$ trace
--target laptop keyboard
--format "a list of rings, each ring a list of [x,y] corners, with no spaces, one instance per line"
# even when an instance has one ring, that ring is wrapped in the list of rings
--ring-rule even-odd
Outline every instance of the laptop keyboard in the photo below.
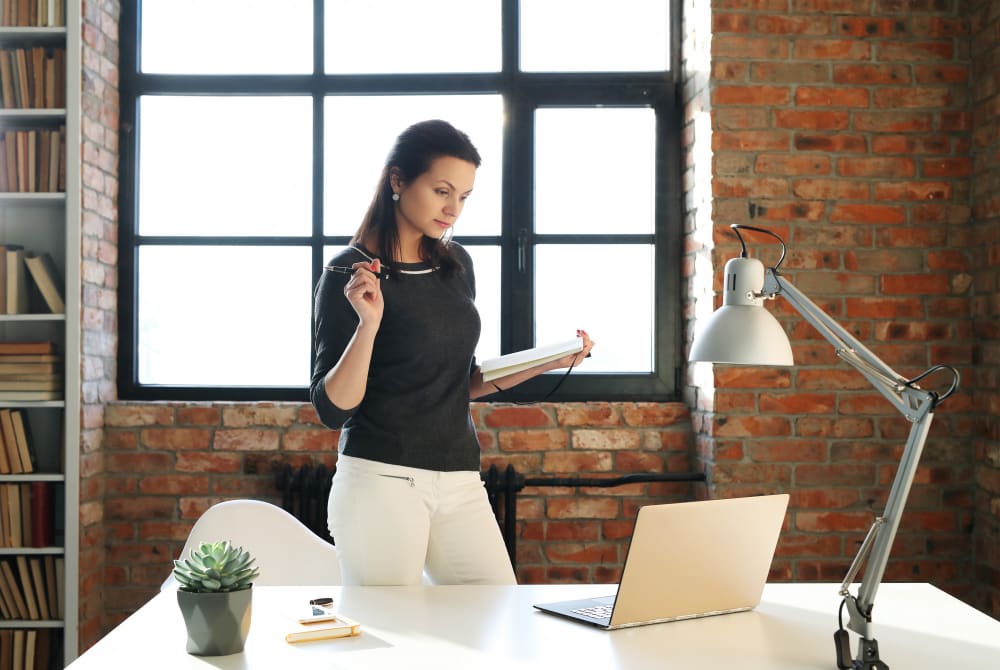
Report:
[[[606,619],[610,618],[613,609],[613,605],[602,605],[600,606],[591,606],[572,610],[573,613],[595,619]]]

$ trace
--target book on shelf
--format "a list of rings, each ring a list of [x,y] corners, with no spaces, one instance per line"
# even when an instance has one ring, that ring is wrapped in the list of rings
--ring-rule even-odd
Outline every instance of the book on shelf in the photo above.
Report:
[[[52,355],[56,353],[55,343],[51,341],[0,341],[0,356],[5,355]]]
[[[14,608],[18,619],[29,619],[29,612],[19,586],[13,570],[9,561],[4,560],[0,562],[0,588],[8,599],[8,601],[14,603]]]
[[[46,585],[46,595],[49,611],[53,618],[58,620],[63,618],[60,607],[60,602],[57,589],[57,578],[56,565],[57,557],[52,555],[46,555],[44,558],[44,565]]]
[[[35,253],[27,251],[24,255],[24,262],[31,277],[38,288],[48,308],[52,313],[61,314],[65,312],[65,304],[62,291],[63,284],[52,256],[46,252]]]
[[[511,353],[482,361],[480,366],[484,382],[486,382],[519,372],[560,358],[566,355],[582,351],[583,345],[582,337],[574,339],[540,346]]]
[[[31,584],[39,613],[39,618],[43,620],[50,620],[53,618],[49,611],[48,604],[47,591],[44,579],[44,570],[41,557],[33,556],[28,559],[31,576]]]
[[[38,548],[53,546],[55,542],[54,537],[54,512],[55,508],[53,483],[46,481],[34,481],[27,485],[29,489],[30,521],[30,537],[24,538],[28,545]]]
[[[15,438],[16,444],[22,467],[25,473],[30,473],[35,471],[36,467],[36,457],[33,446],[31,442],[31,434],[26,415],[20,409],[11,409],[10,412]]]
[[[30,474],[33,470],[33,465],[30,459],[24,460],[25,448],[18,444],[18,438],[15,429],[13,414],[14,410],[7,408],[0,408],[0,435],[11,466],[11,474]]]
[[[28,618],[32,620],[38,620],[41,618],[33,586],[32,578],[27,556],[18,554],[15,558],[17,566],[19,583],[29,616]]]
[[[7,314],[19,314],[28,312],[28,293],[27,278],[23,260],[25,251],[22,245],[9,244],[4,246],[6,257],[6,300]]]

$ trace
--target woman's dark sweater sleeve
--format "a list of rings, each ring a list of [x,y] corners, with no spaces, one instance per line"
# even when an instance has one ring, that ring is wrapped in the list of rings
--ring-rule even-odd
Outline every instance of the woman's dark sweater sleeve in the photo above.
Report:
[[[339,429],[357,408],[343,409],[333,404],[326,393],[324,381],[327,372],[337,364],[356,330],[359,320],[356,313],[344,295],[343,290],[350,276],[324,272],[317,285],[314,302],[315,344],[310,390],[310,399],[322,423],[329,428]]]

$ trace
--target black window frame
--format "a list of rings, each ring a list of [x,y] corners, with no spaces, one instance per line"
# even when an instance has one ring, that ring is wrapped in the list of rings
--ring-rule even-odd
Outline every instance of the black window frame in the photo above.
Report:
[[[324,1],[313,0],[313,73],[293,75],[184,75],[144,74],[139,71],[141,0],[123,2],[120,24],[121,40],[119,311],[118,397],[126,400],[219,401],[307,401],[307,387],[184,386],[140,384],[137,379],[138,249],[146,245],[311,246],[313,287],[323,269],[325,247],[346,245],[350,237],[324,235],[323,188],[324,99],[330,95],[502,94],[507,118],[503,138],[501,235],[497,236],[454,236],[464,246],[499,245],[501,254],[501,349],[504,353],[534,346],[533,263],[535,244],[654,244],[654,370],[650,373],[571,373],[551,401],[669,401],[679,399],[682,331],[681,267],[683,229],[681,163],[682,108],[679,71],[681,14],[679,0],[663,0],[670,5],[670,69],[665,72],[591,73],[519,72],[519,0],[502,0],[502,71],[494,73],[341,75],[324,73]],[[137,223],[139,98],[151,95],[270,95],[311,95],[313,112],[312,228],[309,236],[209,237],[139,236]],[[656,115],[655,228],[653,234],[542,235],[533,232],[534,110],[544,107],[586,107],[652,107]],[[503,393],[481,398],[498,401],[536,401],[546,396],[558,379],[558,372],[537,377]],[[606,267],[594,269],[614,281],[620,269],[610,260]],[[581,315],[581,327],[586,327],[587,315]]]

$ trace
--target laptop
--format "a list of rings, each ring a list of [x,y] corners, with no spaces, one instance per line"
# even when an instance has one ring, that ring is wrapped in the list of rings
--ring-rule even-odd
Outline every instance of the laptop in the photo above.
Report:
[[[770,495],[643,506],[639,511],[616,595],[533,605],[539,610],[590,624],[607,630],[750,610],[758,605],[769,571],[789,500],[788,494]]]

